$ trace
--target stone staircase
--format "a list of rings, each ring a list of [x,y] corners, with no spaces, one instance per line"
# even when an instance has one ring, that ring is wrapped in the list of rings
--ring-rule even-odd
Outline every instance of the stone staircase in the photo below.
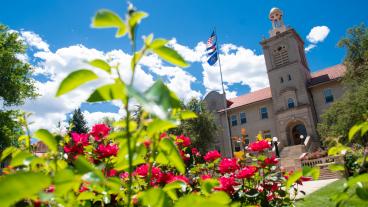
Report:
[[[301,168],[301,163],[300,159],[299,159],[302,154],[306,152],[306,149],[304,145],[293,145],[295,146],[291,146],[285,147],[283,148],[280,155],[281,161],[280,165],[281,165],[282,168],[288,171],[292,170],[293,171],[294,171]]]
[[[327,168],[322,168],[321,166],[320,171],[320,175],[318,179],[320,180],[333,179],[339,179],[343,178],[343,175],[342,174],[338,172],[334,172],[330,170]]]

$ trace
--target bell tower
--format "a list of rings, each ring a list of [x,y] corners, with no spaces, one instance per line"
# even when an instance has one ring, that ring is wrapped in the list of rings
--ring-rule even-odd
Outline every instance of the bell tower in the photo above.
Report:
[[[316,136],[315,117],[313,102],[308,87],[308,83],[311,77],[304,51],[304,42],[297,32],[292,28],[286,26],[283,19],[284,15],[282,11],[278,8],[272,8],[267,18],[271,21],[272,28],[269,32],[269,38],[265,39],[260,43],[263,49],[272,96],[273,102],[273,108],[276,119],[276,126],[281,144],[285,146],[300,144],[300,140],[294,140],[291,130],[297,125],[301,125],[305,126],[306,135],[311,136]]]

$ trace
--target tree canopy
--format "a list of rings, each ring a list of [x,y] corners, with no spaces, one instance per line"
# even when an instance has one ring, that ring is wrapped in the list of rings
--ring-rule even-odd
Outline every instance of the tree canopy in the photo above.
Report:
[[[178,135],[183,134],[190,137],[192,141],[194,147],[198,148],[201,152],[205,152],[209,150],[210,146],[213,144],[217,127],[214,121],[214,117],[206,108],[204,104],[200,101],[196,99],[191,99],[188,103],[184,105],[185,108],[192,111],[196,113],[197,117],[196,119],[192,119],[183,121],[178,127],[170,131],[172,133]]]
[[[326,143],[327,144],[333,144],[337,141],[345,143],[347,140],[349,129],[355,124],[363,121],[367,119],[368,105],[368,28],[363,24],[360,25],[352,28],[347,31],[347,36],[340,40],[338,44],[340,47],[344,47],[347,51],[344,64],[347,68],[347,70],[342,82],[346,88],[346,91],[343,96],[332,105],[322,116],[322,122],[318,126],[318,131]],[[354,141],[362,144],[366,142],[366,137],[362,139]]]
[[[71,127],[71,132],[83,133],[87,133],[89,129],[87,125],[87,123],[84,117],[83,113],[82,113],[80,108],[74,110],[72,118],[70,121]]]

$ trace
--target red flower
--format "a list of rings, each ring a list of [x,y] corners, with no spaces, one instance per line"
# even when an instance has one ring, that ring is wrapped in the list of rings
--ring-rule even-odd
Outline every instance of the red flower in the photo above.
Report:
[[[55,190],[55,186],[53,185],[51,185],[44,191],[48,193],[53,193]]]
[[[109,169],[111,170],[108,170],[106,174],[108,176],[106,177],[111,177],[116,176],[118,172],[114,169]]]
[[[182,158],[185,162],[190,160],[190,155],[185,153],[185,152],[181,150],[179,151]]]
[[[118,146],[113,144],[103,145],[104,144],[99,144],[96,150],[94,151],[98,154],[98,158],[101,159],[112,156],[116,156],[118,151]]]
[[[207,152],[205,156],[203,157],[206,162],[212,162],[221,157],[221,154],[216,150],[211,151]]]
[[[234,187],[235,186],[239,184],[235,182],[235,178],[233,177],[224,177],[224,176],[219,178],[220,185],[221,186],[213,188],[216,190],[223,191],[224,191],[229,194],[233,194],[235,192]]]
[[[303,176],[297,180],[296,183],[300,185],[303,185],[303,182],[307,181],[311,181],[313,179],[310,177],[305,177]]]
[[[205,174],[200,177],[202,180],[211,179],[212,178],[211,175],[207,174]]]
[[[253,176],[254,176],[255,172],[256,174],[257,168],[254,166],[247,166],[243,168],[238,172],[239,173],[235,176],[240,179],[249,178]]]
[[[261,141],[254,142],[250,144],[249,145],[249,149],[256,152],[271,148],[271,146],[267,140],[259,140]]]
[[[86,191],[90,189],[84,185],[82,185],[79,190],[80,193]]]
[[[64,148],[64,152],[68,154],[75,154],[73,155],[79,154],[83,154],[83,146],[81,145],[76,145],[72,146],[71,144],[67,144],[69,145],[65,145]]]
[[[133,173],[136,175],[141,176],[139,177],[144,177],[148,176],[149,170],[149,166],[150,168],[149,164],[143,164],[136,168],[135,172]],[[160,177],[162,173],[160,169],[160,168],[152,166],[152,178],[158,178]]]
[[[85,146],[89,145],[89,141],[88,139],[89,135],[87,134],[80,134],[73,132],[72,131],[71,135],[73,142],[74,140],[75,145],[80,145]]]
[[[164,138],[167,138],[168,136],[166,132],[163,132],[160,136],[160,140]]]
[[[176,139],[176,144],[179,146],[185,147],[189,147],[191,145],[191,141],[190,138],[183,135],[179,135],[181,136],[177,136]]]
[[[91,133],[90,133],[98,143],[99,142],[103,139],[101,138],[103,138],[107,136],[110,130],[110,129],[107,125],[103,124],[97,124],[93,126],[92,129]]]
[[[237,159],[235,158],[224,158],[220,161],[219,165],[219,169],[222,174],[227,173],[231,173],[238,169],[239,169],[239,164],[238,166]]]
[[[177,176],[173,176],[166,182],[169,183],[177,181],[181,181],[187,183],[185,184],[189,184],[189,180],[186,176],[182,175],[175,175]]]
[[[278,162],[277,158],[273,155],[271,158],[267,157],[264,161],[264,164],[267,165],[276,165]]]
[[[192,154],[196,156],[200,156],[200,153],[197,148],[192,148],[191,150]]]
[[[144,141],[143,143],[147,149],[148,148],[149,148],[151,144],[152,143],[150,139],[148,139]]]

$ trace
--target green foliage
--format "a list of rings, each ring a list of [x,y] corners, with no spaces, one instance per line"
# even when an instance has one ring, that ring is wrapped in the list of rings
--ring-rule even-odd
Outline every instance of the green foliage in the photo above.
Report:
[[[82,133],[86,133],[88,132],[88,128],[87,123],[84,117],[83,113],[82,113],[80,108],[74,110],[72,118],[70,121],[71,128],[70,131],[73,132]]]
[[[25,198],[29,198],[49,186],[51,182],[50,178],[42,173],[24,172],[20,172],[4,177],[0,181],[0,186],[2,186],[0,189],[0,194],[1,206],[5,207],[10,206],[20,200]]]
[[[6,147],[11,146],[17,146],[17,139],[24,133],[22,127],[21,123],[17,120],[20,115],[20,111],[11,110],[9,111],[0,111],[0,152],[4,150]]]
[[[368,28],[363,24],[360,25],[352,28],[347,31],[347,36],[339,41],[339,46],[347,49],[347,54],[345,58],[344,64],[347,68],[346,74],[344,75],[343,82],[346,87],[346,91],[342,97],[334,103],[329,108],[322,116],[322,123],[318,124],[318,131],[325,141],[326,145],[333,145],[337,142],[348,143],[349,132],[350,128],[354,126],[354,124],[364,121],[368,118],[364,116],[368,111]],[[367,135],[365,136],[361,136],[361,139],[354,139],[354,143],[367,144]]]
[[[213,115],[208,111],[203,103],[198,100],[194,98],[184,105],[185,109],[195,112],[197,118],[193,119],[188,118],[188,120],[182,122],[177,128],[170,130],[170,133],[178,135],[185,134],[191,137],[194,146],[202,152],[208,151],[213,143],[218,129],[215,123]]]
[[[26,98],[33,98],[37,95],[35,92],[34,81],[31,77],[32,73],[31,65],[19,59],[19,55],[26,55],[26,48],[20,37],[18,33],[9,31],[7,27],[0,24],[0,90],[0,96],[3,100],[5,105],[19,105],[23,103]]]
[[[58,148],[56,140],[52,134],[48,131],[44,129],[38,129],[33,135],[33,137],[43,142],[48,148],[50,150],[53,152],[57,152],[58,150]]]

